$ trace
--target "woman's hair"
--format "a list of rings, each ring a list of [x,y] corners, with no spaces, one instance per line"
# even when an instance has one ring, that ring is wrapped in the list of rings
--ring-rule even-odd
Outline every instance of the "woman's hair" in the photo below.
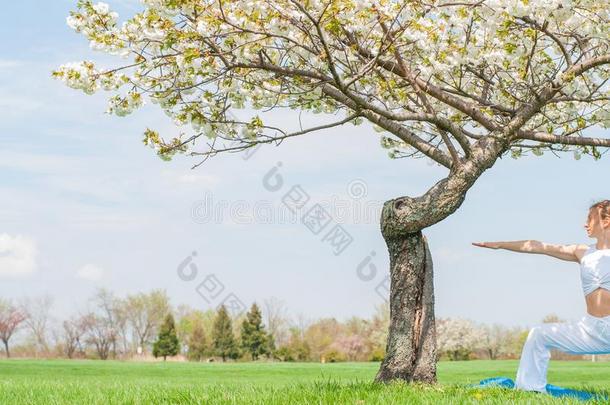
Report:
[[[595,209],[597,211],[600,222],[600,226],[602,221],[607,219],[610,218],[610,200],[602,200],[592,205],[589,209],[590,212]]]

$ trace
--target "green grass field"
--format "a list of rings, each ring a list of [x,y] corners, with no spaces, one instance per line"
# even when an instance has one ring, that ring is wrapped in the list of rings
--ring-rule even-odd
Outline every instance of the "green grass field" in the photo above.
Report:
[[[438,386],[396,383],[385,385],[371,383],[380,363],[229,363],[144,363],[111,361],[3,360],[0,364],[0,404],[261,404],[452,404],[475,403],[503,404],[507,403],[556,404],[583,403],[539,394],[497,388],[473,389],[465,386],[487,377],[502,376],[514,378],[518,360],[442,362],[438,363]],[[583,361],[551,361],[548,374],[548,382],[557,385],[606,393],[610,385],[610,363],[594,363]]]

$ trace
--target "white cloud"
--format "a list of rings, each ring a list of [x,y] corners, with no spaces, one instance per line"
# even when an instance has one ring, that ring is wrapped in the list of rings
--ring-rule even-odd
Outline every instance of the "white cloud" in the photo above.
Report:
[[[78,270],[76,274],[78,278],[79,278],[91,281],[100,281],[104,274],[104,270],[100,267],[96,265],[92,264],[86,264]]]
[[[5,276],[19,276],[29,274],[35,271],[37,267],[36,257],[37,251],[35,243],[32,239],[19,235],[13,236],[6,234],[0,234],[0,277]]]

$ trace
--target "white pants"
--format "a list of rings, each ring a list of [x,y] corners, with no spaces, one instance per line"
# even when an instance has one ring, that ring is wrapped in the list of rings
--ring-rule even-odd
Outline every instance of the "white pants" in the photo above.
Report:
[[[515,382],[515,389],[528,390],[546,392],[547,378],[547,370],[550,358],[550,349],[555,349],[572,354],[603,354],[610,353],[610,316],[602,317],[595,317],[587,313],[580,320],[560,323],[542,323],[532,328],[523,347]]]

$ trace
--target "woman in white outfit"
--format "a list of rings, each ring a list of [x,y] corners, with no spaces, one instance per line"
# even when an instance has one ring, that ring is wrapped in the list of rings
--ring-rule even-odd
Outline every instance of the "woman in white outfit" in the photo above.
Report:
[[[490,242],[472,243],[476,246],[527,253],[544,254],[563,260],[578,262],[580,266],[580,276],[588,313],[577,321],[558,323],[542,323],[532,328],[523,347],[515,382],[515,389],[530,391],[546,392],[547,378],[547,369],[550,358],[550,348],[573,354],[595,354],[610,353],[610,200],[603,200],[590,207],[585,227],[589,237],[596,239],[596,243],[590,244],[555,245],[533,240],[502,242]]]

